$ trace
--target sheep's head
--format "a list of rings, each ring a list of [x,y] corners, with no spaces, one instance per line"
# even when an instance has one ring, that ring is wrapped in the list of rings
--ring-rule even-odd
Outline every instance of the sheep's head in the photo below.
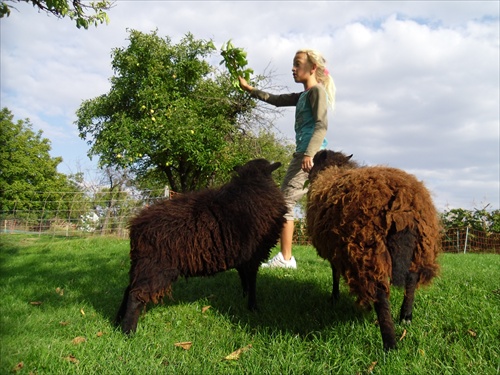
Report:
[[[341,169],[347,169],[356,168],[359,166],[356,162],[351,160],[352,154],[348,156],[341,152],[337,152],[330,150],[321,150],[316,153],[313,159],[313,166],[309,173],[309,181],[313,181],[320,172],[329,167],[333,167],[334,166]]]
[[[271,163],[265,159],[254,159],[241,166],[237,166],[233,168],[236,173],[240,176],[245,174],[250,173],[254,175],[259,174],[267,175],[271,175],[272,172],[277,169],[281,166],[280,162]]]

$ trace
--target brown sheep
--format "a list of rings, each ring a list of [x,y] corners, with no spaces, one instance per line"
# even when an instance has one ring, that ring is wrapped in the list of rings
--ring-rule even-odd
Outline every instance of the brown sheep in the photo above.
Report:
[[[384,350],[396,348],[394,324],[391,316],[389,298],[391,284],[405,288],[405,294],[400,313],[400,322],[411,323],[415,289],[420,285],[428,284],[438,272],[439,266],[436,259],[440,251],[440,225],[437,213],[428,190],[413,176],[401,170],[383,166],[361,167],[349,157],[339,152],[324,150],[317,153],[313,159],[314,165],[309,175],[310,186],[307,207],[307,226],[309,235],[319,256],[329,261],[332,268],[333,279],[332,302],[338,301],[340,274],[346,281],[352,294],[357,295],[357,304],[369,308],[373,302],[378,319]]]
[[[256,309],[256,279],[259,265],[268,258],[279,237],[287,208],[282,194],[272,178],[271,173],[279,167],[280,163],[271,164],[266,159],[257,159],[235,168],[236,174],[230,182],[218,188],[183,194],[171,200],[162,201],[142,210],[130,223],[131,266],[129,275],[130,280],[117,315],[116,321],[125,333],[135,332],[141,309],[149,302],[157,303],[166,295],[170,296],[172,283],[179,277],[206,276],[231,269],[236,268],[242,284],[244,295],[248,294],[248,308],[252,310]]]

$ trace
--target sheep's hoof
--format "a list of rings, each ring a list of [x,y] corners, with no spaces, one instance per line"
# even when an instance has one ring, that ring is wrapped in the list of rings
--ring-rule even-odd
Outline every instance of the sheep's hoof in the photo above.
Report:
[[[411,313],[409,314],[401,314],[400,317],[400,323],[405,325],[409,325],[411,323],[412,319],[412,315]]]
[[[133,335],[136,331],[136,328],[128,326],[124,326],[122,323],[121,329],[124,334],[128,336],[129,336]]]
[[[134,330],[129,330],[127,331],[123,331],[123,333],[127,338],[132,337],[136,334],[136,331]]]
[[[257,312],[259,310],[257,306],[258,305],[248,305],[248,310],[252,312]]]
[[[396,349],[396,341],[394,340],[389,340],[388,342],[384,342],[383,345],[385,351],[387,352],[387,351]]]
[[[333,306],[335,306],[338,302],[340,297],[338,296],[340,295],[331,295],[328,299],[329,303]]]

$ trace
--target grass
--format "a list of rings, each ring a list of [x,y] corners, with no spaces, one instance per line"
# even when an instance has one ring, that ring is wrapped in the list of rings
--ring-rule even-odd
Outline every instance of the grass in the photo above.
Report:
[[[173,300],[166,300],[163,305],[151,306],[141,318],[136,335],[126,337],[113,327],[112,322],[127,282],[129,248],[127,241],[108,238],[54,238],[20,235],[0,235],[0,373],[35,374],[328,374],[500,374],[500,256],[492,254],[442,254],[442,274],[432,285],[417,291],[413,323],[409,326],[396,325],[396,331],[401,340],[397,350],[387,353],[383,351],[375,313],[358,310],[344,283],[341,284],[341,300],[334,309],[328,303],[331,286],[331,273],[328,263],[319,259],[312,247],[301,246],[294,249],[299,268],[295,270],[261,269],[258,278],[259,313],[248,312],[241,292],[237,272],[231,271],[207,278],[182,279],[173,285]],[[393,316],[397,317],[403,296],[402,291],[393,288],[391,298]],[[238,349],[244,349],[237,359],[229,360],[224,358]],[[193,344],[187,350],[174,344],[182,342]]]

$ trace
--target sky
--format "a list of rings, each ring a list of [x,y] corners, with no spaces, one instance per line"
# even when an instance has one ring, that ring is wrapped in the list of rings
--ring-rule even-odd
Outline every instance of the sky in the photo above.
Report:
[[[189,32],[197,39],[212,40],[218,49],[228,40],[248,53],[248,66],[258,74],[273,72],[273,85],[284,88],[281,92],[300,92],[303,87],[293,81],[291,73],[292,59],[297,49],[310,48],[319,50],[327,60],[327,66],[336,84],[336,109],[330,113],[327,137],[330,149],[344,151],[364,165],[384,165],[403,169],[423,181],[430,191],[438,210],[500,208],[500,6],[498,1],[193,1],[135,1],[118,0],[108,14],[111,23],[78,30],[73,21],[49,16],[27,4],[16,4],[9,18],[0,19],[0,86],[0,105],[9,109],[17,120],[29,118],[35,130],[41,129],[52,145],[51,155],[63,157],[59,172],[95,174],[97,160],[87,158],[88,146],[78,135],[75,113],[83,101],[109,92],[112,74],[111,53],[114,48],[127,47],[130,28],[147,33],[157,30],[159,37],[169,37],[175,44]],[[280,136],[293,141],[294,107],[289,107],[275,121],[275,130]]]

